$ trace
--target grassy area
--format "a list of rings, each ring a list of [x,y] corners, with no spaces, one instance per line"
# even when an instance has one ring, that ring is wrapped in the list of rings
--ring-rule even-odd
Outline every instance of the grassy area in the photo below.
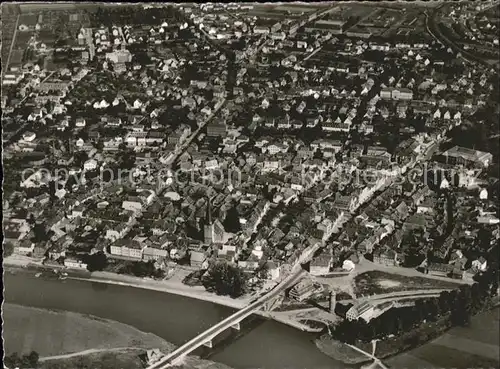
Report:
[[[143,368],[144,365],[140,358],[140,354],[136,351],[112,352],[92,354],[88,355],[63,359],[52,360],[40,363],[38,369],[90,369],[134,369]],[[193,358],[186,358],[184,364],[174,368],[181,369],[231,369],[223,364],[209,362]]]
[[[145,333],[125,324],[95,317],[70,312],[52,311],[5,303],[3,307],[4,331],[4,348],[7,356],[17,351],[18,355],[26,354],[33,350],[39,353],[40,358],[75,353],[91,349],[141,348],[145,349],[158,348],[165,353],[171,351],[175,346],[150,333]],[[37,369],[116,369],[135,369],[144,367],[139,357],[145,351],[132,349],[110,352],[92,353],[84,355],[43,361]],[[187,357],[180,368],[193,369],[230,369],[227,365],[201,360],[196,357]]]
[[[354,278],[355,286],[355,292],[356,296],[381,294],[394,292],[418,290],[447,288],[451,288],[455,289],[459,286],[455,283],[422,277],[411,277],[388,273],[380,271],[369,271],[358,275]]]
[[[447,315],[435,322],[430,322],[424,323],[418,328],[398,336],[388,337],[381,341],[377,342],[376,357],[380,359],[395,355],[399,353],[422,344],[438,336],[450,327]],[[347,364],[358,364],[372,360],[344,344],[331,338],[327,333],[319,338],[316,342],[317,347],[323,352],[328,355]],[[355,345],[366,352],[372,352],[372,344],[359,342]]]
[[[98,349],[124,347],[160,348],[165,350],[172,349],[173,345],[154,335],[142,332],[132,327],[120,323],[69,312],[57,312],[27,307],[6,303],[3,308],[4,328],[4,345],[7,355],[16,352],[23,354],[28,353],[32,350],[37,351],[41,357],[77,352],[93,348]]]
[[[445,316],[434,322],[427,322],[420,325],[417,329],[411,330],[401,335],[392,337],[388,337],[377,343],[377,357],[382,359],[399,353],[420,345],[432,339],[437,337],[450,328],[449,316]],[[372,344],[370,343],[364,343],[362,344],[357,344],[358,347],[366,351],[371,352]]]
[[[343,291],[341,291],[336,294],[336,300],[338,301],[347,300],[351,300],[353,297],[349,294]]]

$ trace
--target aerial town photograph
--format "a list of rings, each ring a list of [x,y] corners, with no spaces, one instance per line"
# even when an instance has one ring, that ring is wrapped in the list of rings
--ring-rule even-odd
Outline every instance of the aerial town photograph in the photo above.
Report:
[[[170,3],[4,2],[1,6],[1,94],[3,226],[2,255],[3,276],[2,335],[4,369],[491,369],[500,367],[500,271],[499,142],[500,1],[443,1]]]

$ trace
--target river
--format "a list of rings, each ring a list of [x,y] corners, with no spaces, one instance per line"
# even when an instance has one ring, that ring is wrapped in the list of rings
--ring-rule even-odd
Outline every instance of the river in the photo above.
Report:
[[[150,332],[176,345],[180,345],[230,315],[234,310],[230,308],[211,303],[151,290],[79,280],[61,280],[35,278],[33,271],[19,270],[14,274],[8,272],[4,273],[5,301],[11,303],[32,307],[68,311],[96,316],[130,325],[144,332]],[[343,369],[347,366],[321,353],[313,342],[314,336],[274,321],[253,317],[242,323],[242,330],[238,334],[230,330],[224,333],[221,342],[216,342],[215,349],[201,348],[194,353],[210,360],[223,363],[237,369],[283,369]],[[497,367],[499,361],[498,344],[498,330],[499,308],[473,317],[471,326],[465,328],[455,327],[442,336],[418,348],[384,361],[391,367],[422,368],[452,367],[456,368],[481,367]]]
[[[211,303],[151,290],[68,279],[64,281],[39,278],[34,278],[32,274],[24,271],[20,271],[15,274],[5,272],[4,276],[5,294],[5,302],[40,308],[62,310],[91,315],[124,323],[146,332],[150,332],[176,345],[180,345],[230,315],[235,310]],[[223,363],[237,369],[251,368],[274,369],[290,368],[339,369],[347,366],[321,353],[316,347],[313,341],[314,336],[274,321],[253,317],[249,322],[243,324],[241,333],[228,332],[213,350],[206,348],[200,349],[194,353],[210,360]]]

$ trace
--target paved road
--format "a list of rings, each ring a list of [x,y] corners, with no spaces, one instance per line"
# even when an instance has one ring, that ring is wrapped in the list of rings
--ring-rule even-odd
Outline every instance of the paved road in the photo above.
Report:
[[[382,361],[377,358],[372,354],[365,351],[355,346],[350,344],[345,344],[348,346],[357,351],[370,358],[374,360],[374,362],[368,367],[371,368],[375,368],[378,366],[379,366],[383,369],[388,369],[382,362]]]
[[[8,55],[7,62],[4,64],[5,68],[1,68],[5,70],[4,71],[2,75],[8,70],[11,57],[11,56],[16,39],[17,34],[18,30],[18,26],[20,15],[19,13],[17,16],[15,28],[14,33],[12,37],[12,40]]]
[[[428,274],[424,274],[416,270],[417,269],[395,266],[388,266],[374,263],[361,256],[360,259],[360,263],[356,266],[355,273],[358,275],[364,272],[372,271],[376,270],[392,274],[395,274],[408,277],[417,277],[441,281],[450,283],[463,284],[471,284],[474,282],[471,282],[459,279],[453,279],[445,277],[436,276]]]
[[[403,302],[407,300],[414,300],[426,298],[439,297],[441,291],[434,293],[426,293],[411,295],[405,296],[395,297],[380,299],[373,300],[373,305],[377,306],[385,303],[394,302]]]
[[[98,353],[109,352],[118,352],[132,350],[137,350],[144,351],[144,348],[138,347],[118,347],[120,348],[102,349],[89,349],[73,353],[60,355],[43,357],[39,358],[39,362],[64,359],[82,356]]]
[[[367,301],[373,301],[378,303],[382,302],[379,300],[386,300],[408,298],[416,297],[418,296],[423,297],[427,295],[434,295],[439,294],[443,291],[447,290],[451,290],[451,288],[446,289],[445,287],[440,289],[436,288],[436,289],[415,290],[409,291],[400,291],[374,295],[358,298],[355,300],[360,302]]]
[[[220,109],[224,106],[226,102],[226,100],[224,97],[222,101],[219,105],[205,120],[184,142],[175,152],[174,157],[170,161],[170,165],[173,165],[192,142],[200,133],[203,128],[205,128],[208,123],[213,119]]]

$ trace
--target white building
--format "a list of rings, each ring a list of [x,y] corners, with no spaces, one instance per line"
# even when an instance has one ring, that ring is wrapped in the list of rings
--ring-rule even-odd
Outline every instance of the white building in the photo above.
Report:
[[[87,160],[84,164],[84,170],[87,171],[91,171],[96,169],[97,167],[97,161],[93,159],[89,159],[91,160]]]
[[[374,316],[374,312],[375,308],[370,303],[366,302],[362,303],[363,304],[353,306],[348,310],[346,314],[346,318],[351,321],[361,318],[367,322],[369,322],[372,318]]]
[[[87,269],[87,264],[75,259],[71,258],[66,258],[64,261],[64,266],[68,268],[83,269]]]
[[[86,120],[83,118],[77,118],[75,122],[75,126],[81,128],[86,126]]]

